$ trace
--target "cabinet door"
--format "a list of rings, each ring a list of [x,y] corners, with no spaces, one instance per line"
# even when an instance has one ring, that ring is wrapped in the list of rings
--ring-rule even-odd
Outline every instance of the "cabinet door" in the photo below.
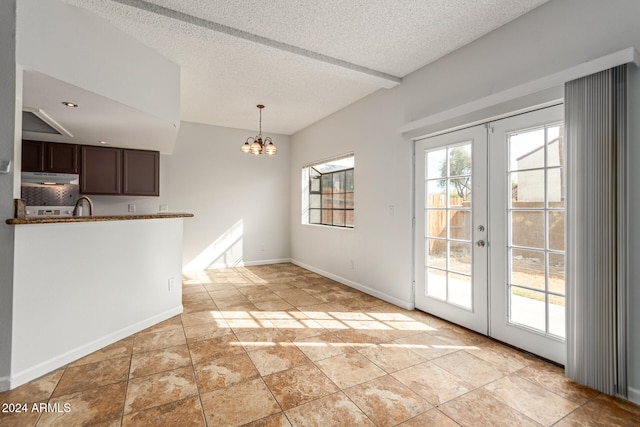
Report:
[[[80,192],[84,194],[101,194],[106,195],[121,194],[122,158],[122,149],[107,147],[81,146],[81,157],[82,161],[81,176],[81,183]]]
[[[26,140],[22,142],[22,171],[27,172],[45,172],[45,142]]]
[[[78,163],[78,146],[73,144],[51,143],[47,143],[47,161],[46,168],[48,172],[65,173],[77,174],[79,170]]]
[[[123,194],[129,195],[152,196],[159,196],[159,152],[155,151],[137,150],[123,149]]]

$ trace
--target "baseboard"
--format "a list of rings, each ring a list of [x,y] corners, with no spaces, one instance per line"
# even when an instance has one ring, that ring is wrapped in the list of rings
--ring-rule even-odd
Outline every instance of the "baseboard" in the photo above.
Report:
[[[11,375],[11,377],[0,378],[0,391],[12,389],[42,376],[111,344],[165,320],[182,313],[184,308],[180,305],[171,309],[133,324],[86,344],[80,346],[32,367]]]
[[[290,262],[301,267],[336,281],[350,287],[400,307],[409,310],[415,309],[413,303],[401,300],[361,284],[331,273],[306,264],[291,258]]]
[[[6,391],[10,389],[10,378],[8,377],[0,377],[0,392],[2,392]]]
[[[291,262],[291,258],[283,258],[281,259],[260,260],[254,261],[240,261],[233,263],[215,264],[208,267],[207,270],[211,270],[227,268],[244,267],[250,266],[267,265],[272,264],[287,263]],[[189,271],[188,269],[183,271]]]
[[[287,263],[291,262],[291,258],[281,258],[283,259],[278,259],[264,260],[252,261],[244,262],[243,261],[242,266],[252,266],[265,265],[274,264]]]
[[[640,389],[629,387],[628,390],[628,400],[638,405],[640,405]]]

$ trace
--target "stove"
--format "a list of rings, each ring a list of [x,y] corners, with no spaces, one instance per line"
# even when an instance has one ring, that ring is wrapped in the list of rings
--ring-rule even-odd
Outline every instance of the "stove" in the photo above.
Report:
[[[72,217],[74,208],[73,206],[26,206],[26,217],[29,218],[57,217]]]

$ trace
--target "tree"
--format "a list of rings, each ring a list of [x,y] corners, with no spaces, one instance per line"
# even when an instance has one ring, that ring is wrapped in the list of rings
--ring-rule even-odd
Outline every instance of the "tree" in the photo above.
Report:
[[[456,194],[450,194],[450,196],[456,196],[460,197],[464,200],[468,200],[471,194],[471,158],[470,151],[464,147],[457,147],[449,150],[448,154],[449,160],[449,170],[447,170],[447,162],[445,158],[440,166],[440,176],[444,178],[448,177],[457,177],[450,180],[456,190]],[[446,185],[446,181],[441,181],[438,185],[442,188]]]

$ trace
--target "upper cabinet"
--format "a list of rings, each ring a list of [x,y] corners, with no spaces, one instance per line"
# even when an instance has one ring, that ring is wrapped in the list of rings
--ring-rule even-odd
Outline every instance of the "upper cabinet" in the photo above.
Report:
[[[160,153],[156,151],[128,149],[109,147],[80,145],[23,140],[22,149],[22,171],[27,172],[80,173],[80,192],[84,194],[110,195],[159,196],[159,165]]]
[[[80,178],[80,192],[84,194],[109,195],[115,195],[122,194],[121,186],[122,168],[122,149],[109,147],[85,146],[80,147],[81,151],[82,167]]]
[[[122,194],[130,195],[151,196],[159,196],[159,152],[155,151],[124,149],[122,150],[123,158],[123,181]]]
[[[46,163],[45,168],[48,172],[79,174],[78,146],[73,144],[53,143],[46,143]]]
[[[45,142],[24,140],[22,143],[22,172],[45,172]]]
[[[79,173],[78,145],[25,140],[22,145],[22,171],[28,172]]]

